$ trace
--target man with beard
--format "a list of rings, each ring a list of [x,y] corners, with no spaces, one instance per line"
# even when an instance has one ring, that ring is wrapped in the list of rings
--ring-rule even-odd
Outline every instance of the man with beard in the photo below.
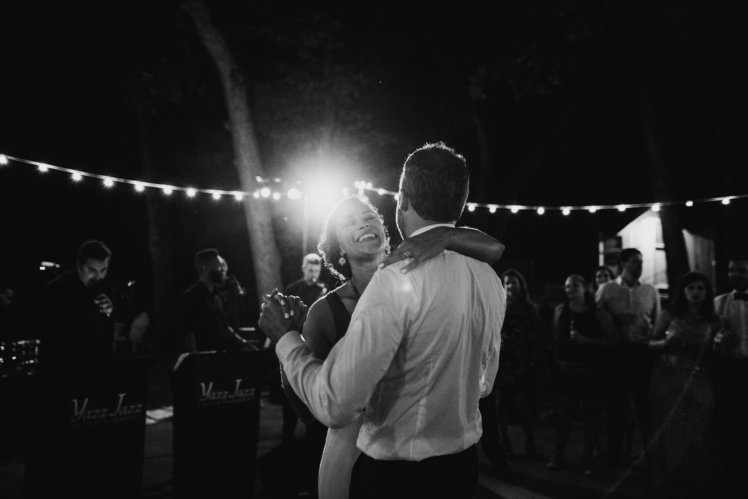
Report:
[[[114,353],[115,316],[114,291],[112,284],[107,278],[112,253],[102,241],[90,240],[83,243],[78,250],[76,268],[63,274],[49,283],[46,287],[42,297],[40,361],[40,370],[60,362],[69,362],[74,365],[78,360],[89,360],[109,357]]]
[[[716,346],[720,361],[716,363],[717,407],[723,446],[725,474],[731,497],[744,497],[748,492],[748,481],[746,473],[748,469],[748,430],[745,423],[748,419],[748,401],[745,396],[748,385],[748,253],[731,257],[728,266],[728,278],[732,291],[715,297],[715,310],[723,322],[724,328],[715,338]]]
[[[188,352],[219,350],[244,350],[251,349],[251,343],[240,337],[228,323],[223,301],[219,294],[227,282],[228,265],[217,249],[209,248],[197,251],[194,262],[198,275],[198,281],[185,291],[180,299],[179,328],[177,333],[183,342],[182,350]]]

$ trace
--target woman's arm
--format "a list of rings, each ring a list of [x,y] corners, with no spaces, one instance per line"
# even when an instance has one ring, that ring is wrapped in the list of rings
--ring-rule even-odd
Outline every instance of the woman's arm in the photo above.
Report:
[[[667,335],[667,331],[672,320],[672,316],[669,311],[665,310],[658,316],[652,337],[649,341],[649,347],[652,349],[663,349],[667,344],[668,339]]]
[[[418,235],[404,240],[385,260],[379,267],[386,266],[407,258],[411,258],[411,262],[402,269],[404,273],[416,268],[419,264],[440,254],[447,248],[473,258],[480,260],[492,265],[498,261],[503,254],[505,248],[504,244],[492,237],[476,229],[464,227],[436,227]]]

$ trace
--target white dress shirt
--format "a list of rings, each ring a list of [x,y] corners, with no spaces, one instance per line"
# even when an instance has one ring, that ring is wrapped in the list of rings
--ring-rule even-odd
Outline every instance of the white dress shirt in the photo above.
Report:
[[[652,284],[637,282],[631,287],[620,277],[602,285],[597,291],[595,298],[598,306],[608,312],[611,316],[621,335],[621,340],[636,343],[646,343],[651,337],[655,323],[661,311],[661,306],[658,291]],[[622,324],[619,318],[624,314],[632,314],[636,316],[635,321],[629,324]]]
[[[741,358],[748,358],[748,302],[740,299],[736,300],[733,291],[716,297],[714,301],[717,314],[724,320],[725,327],[728,329],[730,337],[728,341],[729,349],[728,354],[734,357]]]
[[[346,334],[333,348],[324,362],[317,360],[296,331],[289,332],[278,341],[276,352],[295,391],[322,423],[332,428],[345,426],[364,410],[363,423],[357,441],[358,448],[374,459],[418,461],[430,457],[461,452],[477,442],[482,433],[478,399],[490,393],[498,370],[501,329],[507,300],[500,279],[489,265],[451,251],[445,251],[406,274],[400,272],[407,259],[377,271],[358,302]]]

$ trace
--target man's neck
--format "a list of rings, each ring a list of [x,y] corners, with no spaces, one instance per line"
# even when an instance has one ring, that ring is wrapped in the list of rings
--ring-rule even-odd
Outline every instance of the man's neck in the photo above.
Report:
[[[621,277],[622,282],[630,287],[634,286],[638,283],[639,279],[626,272],[623,272],[620,277]]]
[[[454,225],[454,222],[443,222],[428,220],[419,219],[416,223],[412,223],[413,227],[408,227],[408,233],[406,236],[406,238],[413,236],[417,232],[427,227],[438,225]]]

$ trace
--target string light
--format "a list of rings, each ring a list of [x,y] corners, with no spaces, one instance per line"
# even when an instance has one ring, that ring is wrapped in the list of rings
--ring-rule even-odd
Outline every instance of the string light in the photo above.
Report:
[[[105,188],[110,189],[117,183],[131,184],[136,192],[144,192],[146,188],[160,189],[165,196],[171,196],[175,190],[184,191],[189,198],[195,198],[199,193],[210,194],[215,201],[227,194],[239,202],[250,195],[255,199],[270,198],[277,201],[283,197],[282,193],[264,186],[252,192],[234,191],[180,187],[154,183],[138,180],[113,177],[61,167],[45,163],[28,160],[0,153],[0,166],[8,165],[13,162],[22,163],[35,166],[41,174],[53,170],[69,174],[74,182],[81,182],[84,176],[100,180]],[[490,214],[495,214],[499,209],[508,210],[515,215],[521,210],[535,210],[537,214],[542,215],[548,210],[557,210],[567,217],[573,210],[585,210],[592,214],[600,210],[616,210],[623,213],[630,208],[649,209],[658,213],[662,206],[684,205],[691,208],[697,203],[719,202],[723,205],[730,205],[733,200],[748,198],[748,194],[741,194],[683,201],[672,201],[666,202],[576,206],[542,206],[504,205],[495,203],[485,204],[471,202],[467,204],[467,210],[474,213],[477,208],[486,208]],[[354,189],[363,197],[366,190],[376,192],[379,196],[390,195],[397,201],[398,193],[374,186],[371,181],[357,180],[354,184]],[[291,188],[285,193],[290,200],[301,199],[304,195],[298,188]],[[260,184],[271,182],[282,183],[280,178],[265,178],[259,175],[254,178]],[[344,188],[340,191],[346,196],[350,193],[350,189]]]

